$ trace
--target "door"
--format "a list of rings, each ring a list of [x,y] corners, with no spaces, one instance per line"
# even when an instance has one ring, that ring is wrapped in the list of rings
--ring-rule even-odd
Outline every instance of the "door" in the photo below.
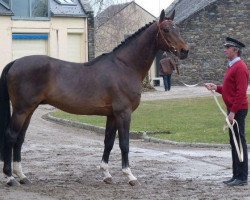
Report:
[[[68,47],[67,51],[68,61],[80,63],[84,61],[83,58],[83,40],[82,42],[83,35],[81,34],[68,34],[68,41],[67,43]]]
[[[13,34],[12,37],[12,59],[14,60],[20,58],[24,56],[33,55],[48,55],[48,35],[46,34]]]

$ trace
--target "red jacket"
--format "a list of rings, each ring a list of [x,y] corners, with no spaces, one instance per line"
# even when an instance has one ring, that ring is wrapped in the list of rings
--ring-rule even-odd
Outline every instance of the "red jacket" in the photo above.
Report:
[[[224,76],[224,78],[223,85],[217,85],[217,90],[215,91],[223,95],[222,96],[222,97],[226,105],[228,110],[233,112],[235,113],[240,110],[243,109],[248,109],[248,103],[247,90],[248,86],[249,74],[247,66],[242,60],[239,60],[239,61],[235,63],[229,68],[227,70]]]

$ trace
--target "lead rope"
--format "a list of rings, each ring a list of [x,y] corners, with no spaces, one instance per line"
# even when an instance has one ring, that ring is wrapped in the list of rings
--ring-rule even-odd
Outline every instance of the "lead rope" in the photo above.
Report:
[[[211,91],[211,92],[216,103],[222,113],[225,117],[226,122],[231,131],[237,154],[240,162],[243,162],[244,160],[243,155],[243,151],[242,144],[239,132],[239,128],[238,123],[234,118],[232,125],[230,122],[226,113],[222,108],[218,101],[217,97],[214,92],[215,91]],[[234,124],[236,124],[238,133],[239,135],[239,143],[237,142],[236,135],[233,128]]]
[[[200,82],[199,82],[195,84],[189,85],[191,84],[187,84],[180,80],[180,76],[178,72],[178,67],[176,67],[177,69],[176,68],[177,72],[178,77],[177,75],[178,78],[178,81],[187,87],[194,87],[198,86]]]
[[[225,117],[226,123],[227,123],[227,127],[230,128],[233,138],[233,139],[235,146],[238,157],[240,162],[243,162],[244,160],[243,149],[241,140],[239,131],[239,127],[238,123],[234,118],[232,125],[230,122],[226,113],[222,108],[221,105],[220,105],[216,95],[215,95],[214,91],[211,91],[213,97],[217,105],[222,113]],[[234,131],[233,127],[236,123],[237,129],[237,130],[239,137],[239,143],[237,142],[236,135]],[[194,87],[198,85],[199,83],[191,85],[189,85],[185,83],[179,79],[180,82],[184,85],[188,87]]]
[[[179,79],[179,83],[180,82],[187,87],[195,87],[199,85],[199,83],[191,85],[187,84],[180,80],[180,78],[177,79]],[[179,78],[179,75],[178,76]]]

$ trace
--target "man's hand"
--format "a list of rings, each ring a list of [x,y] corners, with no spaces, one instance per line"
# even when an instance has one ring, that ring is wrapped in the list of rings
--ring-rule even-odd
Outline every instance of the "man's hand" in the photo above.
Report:
[[[230,112],[228,115],[229,122],[232,124],[235,116],[235,113],[234,112]]]
[[[217,86],[213,83],[205,83],[205,87],[209,90],[211,91],[212,90],[217,90]]]

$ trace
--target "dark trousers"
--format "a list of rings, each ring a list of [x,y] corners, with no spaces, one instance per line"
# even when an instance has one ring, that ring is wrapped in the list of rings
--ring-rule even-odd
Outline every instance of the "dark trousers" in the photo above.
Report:
[[[169,75],[163,75],[163,80],[165,91],[169,91],[171,88],[171,74]]]
[[[232,159],[233,177],[243,181],[248,179],[248,153],[246,140],[245,133],[245,121],[247,114],[248,110],[246,109],[242,110],[240,110],[236,113],[235,118],[235,119],[238,123],[239,127],[239,133],[238,135],[237,125],[234,125],[234,131],[238,142],[239,140],[239,135],[241,140],[243,149],[243,162],[240,162],[238,156],[233,139],[233,137],[231,131],[232,130],[229,130],[230,142],[231,145]]]

